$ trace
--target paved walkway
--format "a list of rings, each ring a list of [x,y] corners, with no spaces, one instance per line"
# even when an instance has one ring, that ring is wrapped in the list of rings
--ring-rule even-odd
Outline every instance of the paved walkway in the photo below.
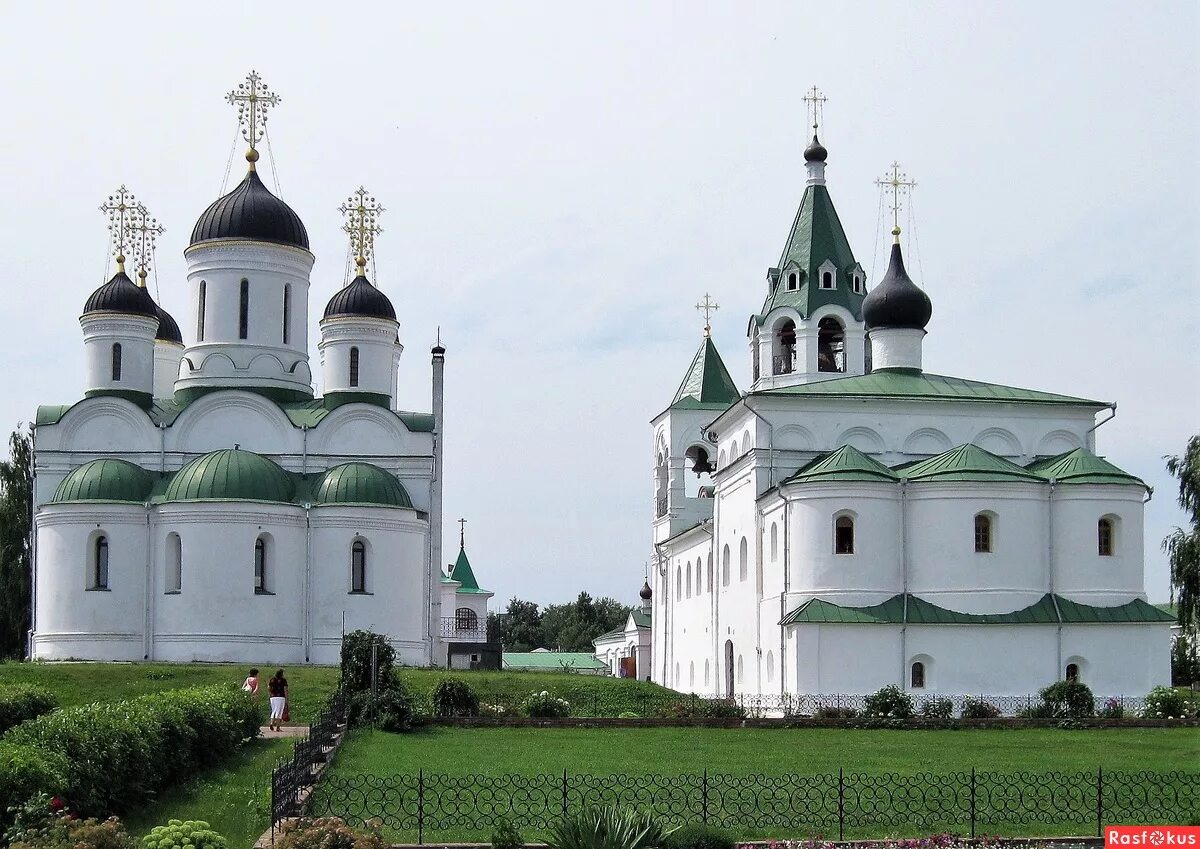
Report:
[[[268,739],[278,739],[283,738],[306,737],[309,733],[309,726],[305,725],[285,725],[281,730],[277,731],[272,730],[267,726],[260,727],[260,737]]]

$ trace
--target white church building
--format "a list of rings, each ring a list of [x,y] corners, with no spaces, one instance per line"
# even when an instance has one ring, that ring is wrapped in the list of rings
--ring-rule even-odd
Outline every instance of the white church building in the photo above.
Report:
[[[926,372],[921,354],[932,302],[906,273],[897,229],[886,274],[869,290],[834,208],[825,179],[827,151],[815,138],[805,152],[807,185],[778,264],[768,270],[763,306],[747,321],[753,385],[743,394],[736,388],[706,328],[705,337],[673,400],[651,421],[656,489],[653,524],[652,680],[677,690],[712,695],[865,694],[889,684],[918,693],[1025,695],[1063,678],[1079,678],[1100,695],[1140,695],[1168,681],[1171,617],[1146,602],[1143,584],[1143,512],[1148,486],[1098,455],[1095,433],[1116,409],[1110,403]]]
[[[265,108],[275,102],[254,73],[236,93],[250,146],[245,179],[200,214],[184,254],[188,279],[166,285],[186,290],[185,334],[145,288],[148,218],[121,190],[106,206],[113,226],[118,272],[86,298],[80,319],[85,357],[82,400],[38,409],[34,434],[34,597],[30,655],[39,659],[233,661],[263,665],[338,662],[342,633],[364,627],[387,635],[404,664],[446,664],[448,644],[478,639],[458,624],[487,618],[486,597],[447,578],[441,567],[444,353],[441,343],[432,348],[432,412],[409,412],[399,407],[412,388],[398,386],[397,365],[403,349],[396,312],[389,298],[366,278],[378,209],[362,190],[347,211],[358,275],[327,298],[317,345],[323,393],[315,395],[308,332],[310,289],[331,282],[309,279],[315,261],[301,217],[264,185],[255,168]],[[124,255],[131,247],[141,265],[137,284],[124,272]]]

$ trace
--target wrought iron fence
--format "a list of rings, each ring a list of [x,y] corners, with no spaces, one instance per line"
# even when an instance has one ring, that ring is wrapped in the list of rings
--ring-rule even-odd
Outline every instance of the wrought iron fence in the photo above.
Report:
[[[388,776],[329,776],[314,790],[309,812],[315,816],[337,816],[355,824],[377,819],[393,836],[415,841],[484,838],[504,820],[523,832],[543,832],[564,816],[593,805],[616,805],[651,812],[668,827],[701,821],[730,831],[737,837],[869,836],[931,833],[1008,834],[1035,829],[1060,835],[1102,831],[1105,822],[1169,823],[1182,821],[1200,807],[1200,772],[1106,772],[1100,769],[1093,772],[1001,773],[974,770],[944,774],[870,774],[843,771],[819,775],[727,775],[723,774],[635,775],[542,774],[538,775],[444,775],[421,772]]]
[[[295,741],[291,758],[278,764],[272,771],[271,784],[271,820],[272,830],[282,819],[301,815],[306,801],[306,795],[315,782],[339,731],[346,721],[347,703],[345,691],[338,689],[331,697],[326,706],[311,724],[308,737]]]

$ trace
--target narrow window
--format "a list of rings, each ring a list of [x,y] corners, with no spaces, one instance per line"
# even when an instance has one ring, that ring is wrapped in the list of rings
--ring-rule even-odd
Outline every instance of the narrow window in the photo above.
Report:
[[[242,279],[240,286],[239,319],[239,339],[248,339],[249,292],[249,285],[248,280]]]
[[[796,290],[798,283],[798,276],[795,272],[791,272],[788,276],[788,290]]]
[[[912,663],[911,670],[911,688],[916,689],[920,689],[925,687],[925,667],[922,662],[918,661]]]
[[[1071,682],[1077,682],[1079,679],[1079,666],[1075,663],[1070,663],[1066,665],[1065,674],[1065,680]]]
[[[780,324],[775,334],[774,343],[772,369],[774,375],[791,374],[795,368],[797,335],[795,324],[790,318]]]
[[[713,556],[711,552],[707,556],[706,577],[706,591],[711,593],[713,589]]]
[[[256,595],[269,593],[267,581],[267,561],[266,540],[261,537],[256,540],[254,551],[254,586]]]
[[[365,544],[360,540],[356,540],[352,546],[352,593],[366,593],[366,561]]]
[[[476,613],[472,610],[468,608],[457,608],[455,615],[456,631],[469,633],[475,631],[478,626],[478,618]]]
[[[349,357],[349,385],[356,388],[359,384],[359,348],[356,346],[350,348]]]
[[[1114,545],[1113,522],[1107,518],[1101,518],[1098,523],[1098,554],[1101,556],[1112,556]]]
[[[114,343],[112,346],[112,381],[120,381],[122,376],[122,347],[120,343]]]
[[[730,549],[728,545],[723,547],[722,557],[722,586],[728,587],[730,583]]]
[[[677,601],[682,600],[683,596],[683,585],[682,568],[677,565],[676,586],[676,595]]]
[[[283,296],[283,314],[282,337],[283,344],[286,345],[290,343],[290,317],[291,311],[290,304],[291,288],[290,284],[285,284]]]
[[[853,291],[857,294],[861,294],[862,290],[862,279],[857,273],[853,275]]]
[[[845,372],[845,334],[842,326],[835,318],[827,317],[820,320],[818,324],[818,372]]]
[[[992,552],[992,524],[991,517],[985,514],[977,514],[974,519],[974,531],[975,551],[978,553],[988,553]]]
[[[778,525],[773,522],[771,526],[770,537],[770,555],[773,562],[777,560],[778,556]]]
[[[835,522],[835,554],[854,554],[854,523],[852,518],[848,516],[839,516]]]
[[[201,342],[204,341],[205,327],[206,303],[206,281],[201,280],[199,286],[197,321],[197,340]]]
[[[690,599],[692,596],[692,569],[691,562],[688,560],[686,571],[686,598]]]
[[[94,564],[93,587],[97,589],[109,589],[109,544],[106,536],[101,535],[95,540],[94,549]]]
[[[827,271],[822,274],[822,289],[830,289],[834,288],[833,281],[833,276],[831,272]]]
[[[169,593],[176,593],[181,591],[181,580],[182,566],[181,557],[182,553],[180,535],[171,532],[166,539],[166,572],[165,591]]]
[[[739,581],[746,581],[748,576],[748,541],[744,536],[740,542],[739,553]]]

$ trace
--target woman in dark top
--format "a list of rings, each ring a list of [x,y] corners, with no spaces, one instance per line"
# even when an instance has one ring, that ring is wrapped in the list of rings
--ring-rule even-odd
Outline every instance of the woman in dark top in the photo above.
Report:
[[[276,731],[281,730],[283,717],[285,712],[288,694],[288,682],[282,669],[278,669],[275,674],[268,682],[268,689],[271,709],[269,729]]]

